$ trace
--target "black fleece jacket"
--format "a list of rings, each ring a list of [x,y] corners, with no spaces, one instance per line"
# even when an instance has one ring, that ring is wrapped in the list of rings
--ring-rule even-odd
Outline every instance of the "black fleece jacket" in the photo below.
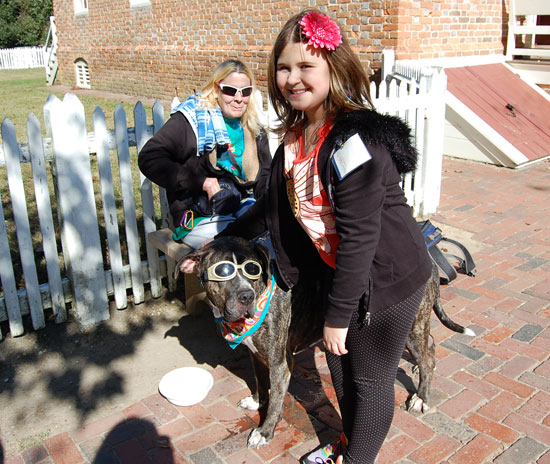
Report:
[[[185,211],[193,205],[199,195],[205,195],[202,186],[206,177],[229,178],[242,193],[252,189],[256,199],[264,192],[272,158],[269,149],[266,133],[262,130],[260,134],[256,139],[256,148],[259,164],[257,178],[244,183],[236,179],[234,175],[225,170],[215,168],[209,161],[208,156],[197,156],[197,138],[190,124],[182,113],[176,111],[162,127],[144,146],[138,155],[138,164],[142,173],[153,182],[166,189],[167,197],[173,219],[176,226]]]
[[[340,238],[337,251],[336,266],[327,289],[326,322],[334,327],[347,327],[354,310],[360,307],[366,312],[373,313],[404,300],[428,280],[432,267],[422,234],[400,186],[402,172],[414,171],[417,155],[410,139],[410,130],[400,119],[366,110],[347,113],[337,119],[333,128],[320,149],[318,164],[322,185],[329,191],[333,201],[337,232]],[[266,195],[234,223],[229,225],[219,236],[236,235],[251,239],[267,228],[270,232],[278,267],[280,286],[290,288],[302,279],[316,278],[328,268],[321,260],[310,239],[293,216],[287,197],[283,173],[284,151],[282,145],[277,151],[273,161]],[[337,176],[330,157],[334,147],[356,133],[360,135],[371,158],[341,180]]]

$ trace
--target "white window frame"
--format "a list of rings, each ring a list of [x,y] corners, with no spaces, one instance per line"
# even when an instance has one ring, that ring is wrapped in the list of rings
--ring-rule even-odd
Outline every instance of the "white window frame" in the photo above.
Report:
[[[74,0],[74,8],[75,14],[84,14],[88,13],[88,0]]]
[[[74,66],[75,64],[76,87],[86,89],[91,89],[90,80],[89,68],[87,63],[84,59],[80,58],[75,61]]]

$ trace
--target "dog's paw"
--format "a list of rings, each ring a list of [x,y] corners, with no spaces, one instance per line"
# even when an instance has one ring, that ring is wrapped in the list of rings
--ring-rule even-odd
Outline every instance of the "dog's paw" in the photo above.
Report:
[[[267,444],[268,440],[263,436],[259,430],[260,429],[254,429],[250,434],[248,438],[248,443],[247,443],[249,448],[258,448]]]
[[[260,404],[256,401],[254,399],[252,396],[249,396],[244,398],[238,403],[241,408],[248,410],[255,411],[259,409]]]
[[[407,410],[410,412],[421,414],[426,413],[429,411],[430,407],[415,393],[410,399],[409,401]]]

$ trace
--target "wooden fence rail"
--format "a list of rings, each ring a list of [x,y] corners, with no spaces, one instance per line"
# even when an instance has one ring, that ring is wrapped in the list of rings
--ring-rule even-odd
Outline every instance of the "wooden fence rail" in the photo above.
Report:
[[[17,142],[13,123],[6,118],[1,125],[0,168],[7,177],[9,200],[3,197],[0,212],[0,276],[2,287],[0,298],[0,322],[8,321],[10,335],[17,336],[24,334],[24,317],[29,316],[34,330],[43,328],[47,321],[64,322],[70,313],[84,329],[109,318],[109,300],[120,309],[127,307],[129,292],[135,304],[145,302],[147,289],[153,299],[162,295],[164,284],[172,291],[176,285],[172,277],[174,263],[149,244],[145,237],[152,231],[170,226],[169,211],[165,193],[141,174],[136,165],[136,155],[146,142],[164,123],[164,108],[158,100],[152,108],[152,124],[148,124],[144,106],[139,101],[133,110],[134,127],[129,127],[124,109],[118,104],[114,113],[114,129],[107,129],[103,111],[98,106],[93,113],[93,132],[87,133],[83,106],[75,95],[67,94],[62,101],[51,95],[44,106],[45,136],[36,117],[31,113],[27,123],[28,142]],[[440,171],[436,177],[429,175],[429,165],[440,166],[441,152],[437,137],[444,137],[435,118],[441,118],[444,86],[418,84],[397,78],[371,88],[378,111],[398,115],[407,121],[413,130],[421,158],[416,174],[405,177],[403,184],[407,197],[418,217],[435,212],[439,199]],[[24,188],[23,166],[27,173],[30,162],[34,190]],[[269,109],[263,115],[264,121],[272,128],[276,123],[273,110]],[[272,135],[270,147],[275,148],[278,141]]]

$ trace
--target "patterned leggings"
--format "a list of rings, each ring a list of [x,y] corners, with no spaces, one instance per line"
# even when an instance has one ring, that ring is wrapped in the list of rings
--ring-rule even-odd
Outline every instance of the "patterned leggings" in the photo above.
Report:
[[[354,312],[349,328],[346,341],[347,354],[339,357],[327,351],[327,360],[342,415],[343,430],[349,442],[344,459],[345,464],[364,464],[373,463],[384,441],[392,422],[394,411],[394,384],[401,355],[424,293],[425,284],[409,297],[400,303],[375,313],[371,319],[370,325],[360,323],[358,311]]]

